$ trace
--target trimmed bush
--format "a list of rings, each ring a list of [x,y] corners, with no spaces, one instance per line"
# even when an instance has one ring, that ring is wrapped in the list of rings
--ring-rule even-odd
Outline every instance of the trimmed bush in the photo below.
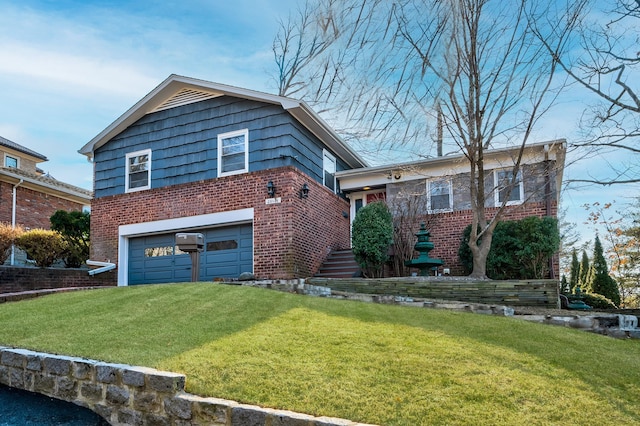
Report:
[[[61,258],[66,249],[66,244],[59,233],[55,231],[40,229],[35,229],[25,232],[16,239],[16,245],[26,252],[29,258],[35,261],[36,266],[41,267],[49,267],[57,260]]]
[[[356,262],[360,265],[366,277],[381,277],[384,264],[389,258],[389,248],[393,241],[393,222],[391,214],[387,206],[384,202],[374,202],[360,209],[354,219],[352,227],[352,247]]]
[[[12,246],[15,242],[17,237],[23,232],[22,228],[18,227],[14,228],[11,224],[5,223],[0,223],[0,265],[4,264],[10,255],[10,250]]]

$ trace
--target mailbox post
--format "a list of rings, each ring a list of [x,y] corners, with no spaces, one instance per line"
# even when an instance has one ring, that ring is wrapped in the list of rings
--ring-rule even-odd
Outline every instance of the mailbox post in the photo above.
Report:
[[[177,233],[175,236],[177,246],[179,250],[189,253],[191,260],[192,268],[191,281],[195,282],[199,281],[199,260],[200,256],[199,253],[203,251],[204,245],[204,236],[200,233]]]

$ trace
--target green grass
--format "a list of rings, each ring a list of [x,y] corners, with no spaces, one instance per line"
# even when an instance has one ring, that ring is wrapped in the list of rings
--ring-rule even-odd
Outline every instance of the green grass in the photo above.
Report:
[[[187,374],[187,391],[205,396],[214,396],[254,404],[387,425],[454,424],[550,424],[603,425],[640,424],[640,341],[614,339],[559,327],[545,326],[507,318],[315,298],[243,287],[208,284],[177,284],[107,289],[59,294],[21,302],[0,305],[0,344],[135,365],[144,365]]]

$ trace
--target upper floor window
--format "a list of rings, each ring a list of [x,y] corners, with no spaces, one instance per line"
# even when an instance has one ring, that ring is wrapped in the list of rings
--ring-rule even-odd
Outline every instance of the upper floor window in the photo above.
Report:
[[[523,203],[524,198],[524,191],[521,173],[519,170],[515,177],[512,169],[494,170],[495,200],[495,205],[500,206],[504,201],[507,205]]]
[[[5,155],[5,167],[12,168],[18,168],[18,158],[7,155]]]
[[[151,185],[151,150],[145,150],[126,154],[126,174],[125,178],[126,192],[129,192],[150,189]]]
[[[248,170],[248,129],[244,129],[238,131],[230,132],[218,135],[218,176],[224,176],[247,172]]]
[[[323,184],[329,188],[334,192],[336,191],[336,180],[335,176],[336,170],[336,158],[329,153],[325,150],[323,150]]]
[[[450,179],[434,179],[427,182],[428,204],[427,209],[431,212],[453,211],[452,186]]]

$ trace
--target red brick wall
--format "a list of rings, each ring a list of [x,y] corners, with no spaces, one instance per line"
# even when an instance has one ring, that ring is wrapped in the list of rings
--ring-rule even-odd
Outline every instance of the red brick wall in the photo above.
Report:
[[[93,199],[91,228],[92,246],[91,259],[116,261],[117,257],[118,226],[160,220],[207,214],[254,207],[254,273],[258,278],[279,279],[306,277],[315,272],[330,249],[349,247],[349,220],[341,215],[349,210],[348,203],[293,167],[286,167],[276,169],[226,177],[211,180]],[[267,205],[264,201],[268,198],[266,186],[270,180],[276,185],[276,198],[282,198],[280,203]],[[310,188],[308,199],[300,199],[298,195],[300,189],[305,182]]]
[[[89,275],[87,270],[75,269],[41,268],[20,267],[0,266],[0,294],[7,293],[49,289],[81,287],[108,286],[115,286],[115,276],[113,270],[93,276]]]
[[[464,275],[463,269],[458,258],[458,250],[464,228],[471,223],[472,215],[470,210],[466,210],[449,213],[442,213],[420,218],[426,222],[431,234],[430,240],[434,243],[434,249],[429,253],[430,257],[443,259],[445,268],[450,268],[452,275]],[[547,215],[545,203],[527,203],[515,206],[508,206],[501,220],[519,220],[531,216],[543,217]],[[497,213],[498,208],[487,208],[487,219],[491,218]],[[554,258],[554,269],[555,277],[558,277],[559,266],[557,254]],[[555,202],[551,209],[551,215],[556,218],[557,208]],[[416,233],[419,228],[419,224],[415,224]]]
[[[83,205],[51,195],[39,192],[20,186],[16,190],[16,223],[24,227],[50,229],[50,218],[57,210],[76,211],[82,211]],[[5,182],[0,182],[0,222],[12,223],[13,185]]]

